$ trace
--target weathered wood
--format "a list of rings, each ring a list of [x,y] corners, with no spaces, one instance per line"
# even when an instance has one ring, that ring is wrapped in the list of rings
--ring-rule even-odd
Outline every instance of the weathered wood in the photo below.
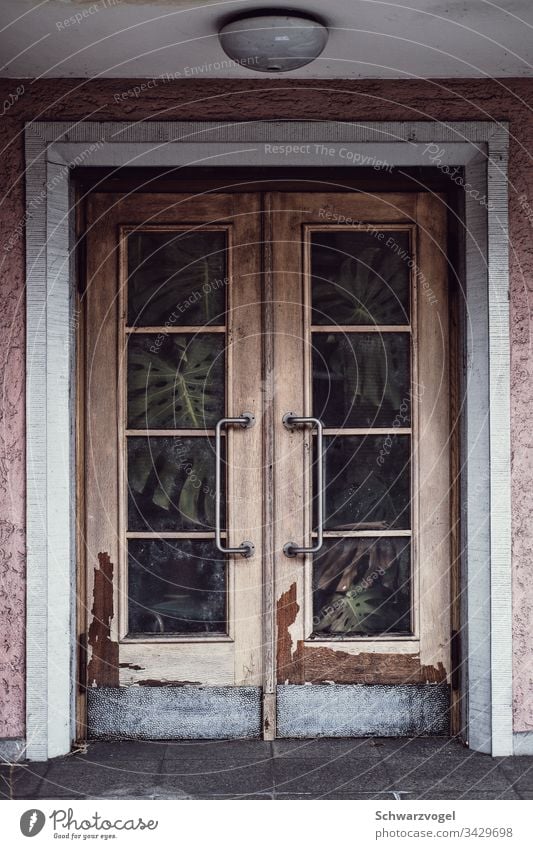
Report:
[[[76,325],[74,334],[76,347],[75,448],[76,462],[76,515],[78,519],[76,531],[76,637],[77,641],[76,694],[76,740],[83,740],[86,735],[87,638],[87,628],[86,545],[85,464],[86,352],[86,314],[84,294],[86,281],[86,204],[78,196],[76,200],[76,236],[77,240],[76,287]]]
[[[275,577],[275,537],[276,507],[274,495],[274,398],[275,394],[274,353],[274,289],[272,253],[274,236],[270,193],[262,197],[262,224],[264,284],[261,297],[262,311],[262,391],[263,437],[262,459],[263,469],[263,561],[262,624],[263,646],[263,686],[264,702],[263,731],[265,739],[274,739],[276,732],[276,640]]]
[[[409,654],[398,652],[387,654],[366,651],[363,643],[357,652],[352,644],[350,652],[346,651],[344,642],[314,645],[299,639],[294,645],[291,632],[300,610],[296,600],[296,585],[294,582],[287,592],[282,595],[277,606],[278,638],[277,665],[279,684],[354,683],[385,684],[436,683],[446,681],[446,670],[440,662],[435,667],[422,665],[418,653]]]
[[[461,621],[461,516],[460,490],[461,468],[460,437],[461,421],[461,354],[460,331],[460,302],[457,287],[451,285],[450,290],[450,411],[450,565],[451,613],[452,645],[451,649],[451,732],[458,735],[462,729],[461,685],[465,677],[462,666],[461,645],[462,638]]]
[[[256,424],[249,429],[232,428],[227,432],[228,508],[228,539],[230,545],[238,545],[244,540],[252,540],[255,546],[254,556],[246,560],[238,556],[232,559],[234,589],[229,599],[233,625],[235,660],[234,684],[260,686],[262,682],[262,592],[261,579],[262,557],[262,462],[262,423],[261,364],[262,352],[261,329],[261,276],[260,199],[256,194],[232,195],[232,223],[230,255],[231,263],[227,310],[228,331],[227,348],[227,394],[228,414],[233,417],[250,410],[256,417]]]
[[[449,642],[448,385],[447,310],[444,251],[445,221],[439,199],[413,195],[291,194],[270,193],[264,200],[266,252],[261,249],[260,198],[252,194],[211,195],[201,200],[176,195],[122,196],[105,195],[92,201],[94,224],[92,275],[98,282],[98,299],[89,300],[88,360],[90,397],[89,424],[93,466],[87,473],[94,489],[87,505],[89,548],[110,554],[110,562],[118,564],[119,580],[104,602],[112,607],[109,642],[119,648],[119,683],[149,686],[181,684],[229,685],[262,684],[267,698],[264,704],[265,735],[273,736],[275,682],[407,684],[443,682],[449,670]],[[228,415],[251,409],[259,421],[253,429],[226,433],[230,514],[228,539],[233,544],[250,537],[257,547],[253,559],[229,561],[229,639],[173,637],[169,634],[133,640],[126,637],[127,593],[125,552],[127,537],[212,537],[211,532],[152,534],[127,531],[125,517],[126,488],[124,454],[127,435],[193,435],[189,430],[126,431],[124,384],[112,352],[121,350],[128,332],[142,332],[125,324],[125,262],[122,254],[119,308],[115,300],[118,272],[115,237],[121,225],[169,229],[176,226],[199,226],[210,221],[231,229],[227,339]],[[308,543],[313,537],[310,520],[312,439],[306,429],[287,430],[280,421],[286,412],[311,414],[311,315],[308,241],[311,230],[332,226],[328,214],[345,216],[379,228],[417,230],[411,326],[370,329],[413,333],[413,379],[416,392],[423,385],[425,391],[415,398],[412,428],[331,428],[331,434],[413,433],[414,453],[424,468],[414,472],[413,489],[420,513],[411,530],[389,532],[386,536],[414,537],[415,634],[404,638],[311,639],[312,607],[311,562],[302,558],[287,559],[281,551],[286,541]],[[327,536],[377,536],[383,532],[369,528],[327,532]],[[121,423],[115,439],[109,437],[109,421]],[[97,656],[90,671],[105,681]],[[436,303],[428,299],[423,280],[430,280]],[[117,622],[117,599],[122,599],[121,626]],[[120,534],[111,540],[113,521]],[[104,505],[106,521],[97,520]],[[198,431],[194,435],[213,435],[211,431]],[[96,385],[105,393],[97,399]],[[277,640],[274,665],[274,634]]]
[[[430,666],[442,666],[450,673],[450,570],[451,566],[450,543],[450,478],[449,347],[446,244],[446,207],[443,197],[420,193],[417,202],[417,244],[415,286],[417,297],[416,328],[413,340],[417,350],[415,383],[418,421],[414,448],[415,492],[418,502],[414,540],[414,560],[419,582],[419,626],[421,663]]]
[[[252,194],[225,194],[190,197],[183,195],[92,195],[89,206],[88,264],[86,481],[87,509],[88,592],[92,594],[91,551],[107,552],[115,572],[105,600],[99,588],[87,627],[95,632],[99,621],[110,619],[110,641],[117,646],[121,683],[142,684],[192,682],[208,685],[261,684],[261,597],[261,415],[260,372],[261,368],[260,245],[259,196]],[[127,538],[213,538],[212,532],[138,533],[127,529],[126,441],[129,435],[209,436],[213,430],[192,432],[188,429],[135,431],[126,430],[126,395],[125,344],[129,332],[142,329],[126,327],[127,274],[126,237],[131,230],[160,230],[205,228],[228,231],[228,328],[206,326],[206,332],[227,332],[227,413],[231,416],[250,409],[257,417],[256,427],[225,434],[228,459],[228,532],[222,535],[232,543],[250,537],[257,547],[252,559],[228,558],[228,637],[157,635],[128,639]],[[119,677],[110,682],[96,656],[91,667],[92,685],[119,683]],[[179,327],[181,333],[201,328]]]
[[[113,595],[113,588],[114,568],[108,554],[101,551],[98,555],[98,564],[94,570],[92,618],[88,633],[88,643],[91,649],[91,656],[87,669],[87,678],[88,686],[117,686],[119,682],[119,645],[111,636],[111,624],[114,616]]]
[[[275,465],[277,586],[278,682],[301,683],[333,681],[350,683],[361,681],[379,683],[435,682],[445,680],[450,668],[449,652],[449,474],[448,347],[445,242],[445,209],[441,198],[427,194],[395,195],[306,194],[272,195],[278,239],[274,241],[276,372],[276,461]],[[305,430],[286,431],[281,424],[282,415],[289,411],[311,415],[311,327],[309,235],[317,230],[354,228],[362,230],[401,229],[411,232],[412,248],[409,256],[413,296],[411,325],[399,328],[386,325],[385,330],[412,332],[412,381],[413,427],[404,430],[413,436],[413,528],[393,535],[413,537],[413,584],[414,634],[403,639],[385,636],[312,640],[312,596],[311,563],[300,557],[289,560],[282,553],[283,544],[290,540],[306,544],[315,536],[310,533],[310,436]],[[379,530],[346,531],[345,536],[380,536]],[[356,332],[362,328],[316,327],[316,331]],[[360,429],[334,428],[333,433],[351,435]],[[341,530],[326,536],[343,536]]]
[[[187,641],[177,642],[169,638],[168,642],[131,640],[120,644],[120,659],[119,680],[120,686],[159,684],[178,685],[191,684],[209,686],[233,686],[235,677],[234,666],[234,647],[232,641],[217,642],[213,640]]]

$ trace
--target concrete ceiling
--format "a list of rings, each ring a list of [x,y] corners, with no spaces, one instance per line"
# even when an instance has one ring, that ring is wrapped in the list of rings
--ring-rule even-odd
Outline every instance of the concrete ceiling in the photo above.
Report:
[[[177,77],[254,78],[268,77],[245,67],[232,67],[218,43],[217,33],[222,21],[233,14],[265,7],[299,9],[322,16],[330,28],[330,38],[323,55],[306,67],[280,76],[295,78],[403,78],[524,77],[533,76],[533,0],[405,0],[398,2],[375,0],[291,0],[285,4],[277,0],[211,0],[171,0],[152,2],[141,0],[0,0],[0,77],[60,77],[83,78],[106,77],[152,78],[167,74]]]

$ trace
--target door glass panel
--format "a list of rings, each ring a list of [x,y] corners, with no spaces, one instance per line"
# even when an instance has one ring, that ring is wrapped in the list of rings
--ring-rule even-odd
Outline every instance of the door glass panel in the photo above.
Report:
[[[128,563],[128,633],[133,634],[178,634],[196,636],[227,633],[227,564],[214,545],[215,484],[214,480],[215,460],[211,437],[190,436],[182,431],[209,429],[225,414],[225,335],[224,331],[227,275],[227,234],[224,230],[180,231],[147,230],[128,234],[127,327],[135,327],[137,332],[127,331],[127,427],[132,430],[169,430],[168,435],[126,435]],[[209,535],[209,539],[165,538],[169,533],[201,531]],[[198,328],[199,332],[182,332],[179,327]],[[140,538],[151,534],[162,534],[159,538]]]
[[[411,479],[410,472],[410,436],[389,435],[356,437],[344,436],[325,439],[326,510],[325,515],[325,530],[362,530],[411,529],[410,506]]]
[[[202,437],[129,437],[127,444],[128,454],[128,530],[137,532],[144,531],[213,530],[215,513],[214,448],[210,440]]]
[[[330,230],[313,233],[311,243],[312,305],[312,324],[317,325],[409,325],[410,256],[409,235],[407,231],[384,231],[373,228],[368,230]]]
[[[221,230],[193,232],[176,231],[172,232],[144,231],[128,234],[128,326],[158,326],[202,325],[207,324],[219,325],[224,324],[226,268],[226,232]]]
[[[313,334],[313,385],[314,415],[322,419],[326,427],[410,427],[410,333],[382,333],[377,332],[346,334],[341,332]]]
[[[408,538],[357,538],[327,539],[320,553],[313,558],[313,629],[316,636],[345,637],[350,635],[407,634],[411,632],[410,543]]]
[[[406,230],[386,230],[368,226],[365,230],[346,229],[314,232],[311,240],[312,334],[312,378],[313,414],[337,434],[325,437],[325,466],[326,490],[324,546],[313,562],[314,588],[314,633],[325,639],[411,633],[411,443],[412,409],[410,309],[410,284],[411,272],[410,233]],[[333,532],[373,533],[377,536],[327,537]],[[391,530],[404,532],[410,536],[388,537],[381,535]],[[314,523],[316,528],[316,473],[314,495]],[[348,428],[362,429],[362,435],[349,434]],[[376,434],[376,427],[389,432]]]
[[[224,335],[219,333],[175,334],[162,335],[137,333],[130,336],[128,344],[128,427],[133,429],[190,428],[203,428],[213,426],[224,414],[225,399],[224,386]]]
[[[128,580],[129,608],[129,634],[154,633],[194,634],[209,633],[226,633],[226,566],[223,558],[216,550],[212,540],[182,540],[156,539],[144,540],[130,539],[128,545],[129,559]]]

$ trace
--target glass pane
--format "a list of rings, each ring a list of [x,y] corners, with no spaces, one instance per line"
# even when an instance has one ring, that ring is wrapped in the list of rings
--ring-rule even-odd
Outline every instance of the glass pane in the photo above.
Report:
[[[411,633],[410,568],[410,540],[403,538],[344,538],[326,540],[320,553],[314,557],[314,613],[313,617],[314,633],[320,635],[342,636],[392,633],[401,634]]]
[[[384,436],[345,437],[325,438],[326,505],[325,528],[331,530],[361,530],[410,529],[410,436],[399,436],[392,434]]]
[[[409,325],[410,264],[409,233],[405,231],[382,231],[371,229],[367,231],[349,230],[314,232],[311,245],[312,299],[312,323],[320,325],[334,324],[349,325]]]
[[[198,334],[194,335],[172,334],[161,337],[150,334],[132,334],[128,343],[128,427],[136,429],[159,428],[203,428],[213,426],[224,414],[225,401],[224,380],[224,352],[225,340],[223,334]]]
[[[212,540],[129,540],[128,549],[129,633],[172,633],[193,634],[226,632],[226,571],[225,562],[215,548]]]
[[[226,233],[220,230],[195,232],[139,232],[128,235],[128,326],[169,326],[215,324],[224,324],[226,269]]]
[[[133,531],[155,531],[214,530],[215,508],[215,464],[214,447],[210,440],[198,437],[188,438],[160,437],[129,437],[127,445],[128,455],[128,530]]]
[[[313,401],[314,415],[322,419],[327,427],[410,427],[410,333],[390,333],[382,334],[374,332],[349,334],[339,333],[313,333]]]

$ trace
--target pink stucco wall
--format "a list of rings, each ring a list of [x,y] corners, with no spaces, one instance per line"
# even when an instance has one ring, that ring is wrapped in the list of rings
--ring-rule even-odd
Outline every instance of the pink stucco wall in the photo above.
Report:
[[[360,120],[510,120],[511,132],[510,183],[511,242],[512,436],[514,644],[514,730],[533,730],[533,462],[531,320],[533,277],[533,160],[533,80],[425,82],[410,81],[320,82],[258,80],[248,81],[191,80],[160,83],[137,98],[131,97],[117,104],[113,96],[131,87],[132,81],[108,81],[53,80],[36,82],[7,80],[0,82],[0,105],[22,82],[26,91],[2,118],[0,133],[0,214],[2,237],[0,244],[1,303],[0,316],[0,355],[2,382],[2,402],[0,412],[0,646],[0,697],[1,701],[0,737],[18,736],[24,733],[23,659],[24,655],[24,287],[24,240],[18,237],[8,251],[5,243],[24,216],[23,157],[23,123],[29,120],[210,120],[283,119]]]

